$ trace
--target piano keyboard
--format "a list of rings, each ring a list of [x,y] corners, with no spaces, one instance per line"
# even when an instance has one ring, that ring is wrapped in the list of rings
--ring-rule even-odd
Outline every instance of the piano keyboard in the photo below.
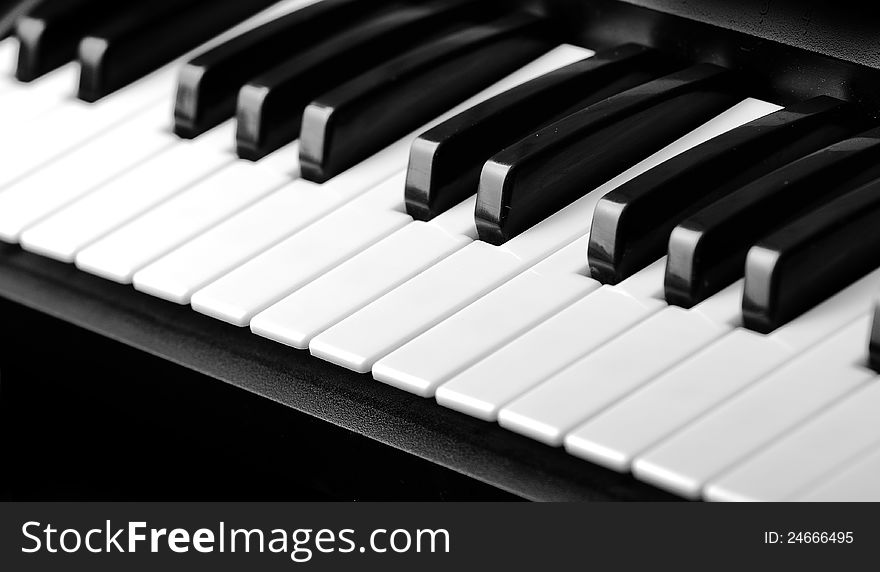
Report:
[[[879,328],[871,339],[880,270],[880,134],[870,117],[852,104],[823,95],[784,107],[759,99],[744,76],[710,63],[683,63],[635,43],[597,51],[559,42],[550,20],[473,0],[376,1],[341,0],[133,2],[109,5],[95,0],[53,0],[17,7],[17,36],[0,41],[0,113],[4,127],[0,176],[0,240],[239,327],[413,394],[693,500],[880,500],[880,429]]]

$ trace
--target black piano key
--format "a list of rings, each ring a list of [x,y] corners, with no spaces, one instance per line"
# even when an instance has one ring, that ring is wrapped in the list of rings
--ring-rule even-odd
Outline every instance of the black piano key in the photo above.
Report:
[[[482,164],[494,154],[527,135],[576,111],[669,72],[671,67],[655,50],[632,44],[606,51],[540,77],[463,112],[421,135],[412,144],[406,180],[405,195],[408,214],[419,220],[430,220],[476,192]]]
[[[639,86],[591,106],[534,133],[496,155],[483,166],[477,199],[476,221],[480,239],[493,244],[501,244],[566,206],[666,145],[714,117],[742,99],[738,77],[733,72],[711,64],[700,64]]]
[[[816,208],[823,203],[880,177],[880,130],[874,130],[837,143],[783,167],[737,190],[691,216],[674,229],[670,237],[665,282],[666,299],[669,303],[690,308],[742,277],[747,252],[751,245],[777,228]]]
[[[161,0],[152,0],[145,5],[130,9],[97,29],[82,40],[79,47],[81,72],[78,95],[82,100],[93,102],[139,79],[272,4],[275,0]]]
[[[238,99],[237,150],[242,159],[257,160],[299,137],[303,111],[312,100],[329,90],[392,58],[404,50],[419,45],[439,28],[452,25],[464,28],[470,24],[466,17],[481,12],[487,5],[471,0],[439,0],[420,4],[391,6],[368,17],[320,43],[316,43],[279,66],[251,80],[241,89]]]
[[[374,153],[548,50],[552,46],[550,30],[545,20],[530,15],[520,14],[454,32],[407,52],[319,97],[304,110],[300,137],[302,173],[305,178],[317,182],[324,182]]]
[[[850,104],[823,96],[770,114],[721,135],[671,159],[613,190],[597,203],[591,228],[588,253],[591,276],[605,284],[616,284],[660,258],[666,252],[672,229],[687,216],[751,181],[796,159],[846,137],[865,125],[865,118]]]
[[[864,275],[880,266],[880,180],[876,180],[837,198],[769,235],[750,249],[746,259],[743,305],[743,322],[746,327],[761,333],[769,333],[793,319]]]
[[[871,328],[871,335],[869,345],[869,364],[871,368],[880,373],[880,296],[874,303],[872,327]]]
[[[175,134],[192,139],[235,115],[236,101],[239,90],[247,81],[281,64],[295,54],[323,41],[327,36],[344,28],[344,23],[352,22],[388,4],[392,0],[374,0],[370,2],[359,0],[323,0],[269,22],[197,56],[182,67],[179,78],[175,108]]]
[[[16,78],[22,81],[29,82],[75,59],[80,40],[97,26],[134,6],[147,3],[143,0],[135,0],[129,3],[121,3],[115,0],[65,0],[59,1],[43,2],[31,9],[29,13],[18,20],[16,26],[16,33],[19,40],[19,52]]]
[[[42,1],[40,0],[0,0],[0,39],[5,39],[13,32],[17,21],[22,17],[26,15],[36,6]]]

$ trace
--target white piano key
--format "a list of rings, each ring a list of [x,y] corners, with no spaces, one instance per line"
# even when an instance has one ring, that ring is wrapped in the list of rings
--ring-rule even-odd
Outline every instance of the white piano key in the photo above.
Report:
[[[372,371],[375,379],[424,397],[431,397],[437,387],[490,353],[598,287],[598,282],[577,273],[586,273],[586,240],[581,238],[536,266],[513,279],[376,363]]]
[[[23,232],[20,238],[22,246],[26,249],[65,262],[72,262],[79,251],[164,201],[229,165],[235,160],[233,144],[235,124],[228,121],[193,141],[180,140],[169,149],[135,167]]]
[[[840,332],[841,342],[845,338],[850,344],[845,355],[851,359],[853,376],[864,375],[871,378],[864,388],[855,392],[817,416],[809,418],[803,425],[766,447],[731,470],[709,482],[705,489],[705,499],[715,501],[781,501],[788,500],[851,460],[880,443],[880,425],[877,421],[877,413],[880,408],[880,386],[875,373],[859,366],[867,361],[866,350],[871,324],[870,318],[866,316]],[[835,384],[835,377],[826,377],[818,382],[829,384]],[[820,370],[814,374],[820,376],[826,373]]]
[[[553,446],[561,445],[565,434],[582,422],[707,345],[730,330],[729,326],[708,319],[698,312],[675,307],[668,307],[586,356],[501,409],[498,416],[499,423],[506,428]]]
[[[566,437],[565,446],[570,453],[619,471],[627,471],[636,457],[679,429],[749,386],[857,318],[870,304],[880,272],[874,272],[772,334],[767,336],[741,329],[736,330],[657,378],[635,393],[575,430]],[[785,339],[795,341],[797,345],[786,343]]]
[[[852,463],[842,468],[828,479],[823,481],[816,487],[797,496],[795,500],[806,502],[880,502],[880,481],[877,477],[880,472],[880,448],[876,448],[864,456],[857,459]]]
[[[0,239],[9,242],[17,242],[21,233],[30,226],[122,173],[174,144],[175,140],[171,134],[164,131],[167,108],[164,103],[154,106],[68,154],[33,174],[13,184],[0,194]]]
[[[0,41],[0,94],[8,89],[16,87],[18,84],[14,77],[15,70],[17,66],[18,52],[18,40],[11,36]]]
[[[74,99],[69,99],[29,124],[19,137],[0,139],[0,148],[6,167],[0,174],[0,188],[4,188],[42,166],[46,165],[125,120],[161,101],[170,101],[173,94],[173,67],[167,66],[153,74],[105,98],[98,104],[90,104]]]
[[[640,479],[689,498],[700,497],[708,481],[728,470],[756,451],[872,380],[872,372],[853,367],[845,357],[854,353],[852,327],[845,329],[738,394],[636,459],[633,465],[633,473]]]
[[[75,93],[76,85],[79,75],[79,66],[75,63],[69,63],[32,83],[24,83],[12,82],[14,87],[0,94],[0,124],[4,125],[5,132],[11,135],[18,129],[28,129],[30,122],[65,102]]]
[[[522,269],[520,260],[503,250],[482,242],[473,242],[462,249],[313,339],[309,347],[313,355],[361,373],[369,372],[376,361],[487,293],[515,275]]]
[[[768,342],[765,337],[746,330],[738,329],[659,377],[619,403],[604,411],[567,435],[564,444],[569,453],[621,472],[628,471],[635,456],[696,417],[699,413],[716,405],[750,383],[765,375],[795,354],[783,344]]]
[[[312,339],[332,326],[471,242],[472,237],[450,233],[434,223],[453,211],[449,211],[430,223],[415,221],[257,315],[251,322],[251,328],[254,333],[299,349],[307,349]],[[459,209],[468,213],[473,228],[473,201],[467,201],[469,209]]]
[[[294,291],[311,282],[342,262],[406,225],[410,219],[405,215],[391,211],[364,212],[360,213],[346,209],[337,216],[323,220],[299,233],[251,261],[246,265],[196,293],[192,299],[193,309],[238,326],[247,326],[254,314],[277,301],[290,291]],[[246,268],[246,273],[237,271]]]
[[[693,307],[691,311],[700,314],[714,323],[722,324],[733,327],[741,326],[742,320],[742,314],[741,309],[744,284],[744,280],[740,280],[731,285]]]
[[[306,224],[311,221],[300,222],[303,212],[296,210],[300,205],[308,209],[322,208],[329,202],[319,187],[304,181],[296,181],[286,185],[142,269],[133,276],[133,285],[140,291],[180,304],[188,304],[193,294],[265,249],[270,248],[289,235],[286,226],[287,222]]]
[[[374,244],[411,221],[409,216],[399,212],[350,208],[343,208],[273,247],[227,275],[192,295],[192,306],[197,311],[238,326],[247,326],[254,315],[297,289],[310,282],[350,257]]]
[[[880,441],[880,425],[877,421],[877,412],[880,405],[880,385],[875,377],[861,390],[856,392],[788,435],[764,449],[738,467],[707,485],[705,496],[709,501],[790,501],[799,493],[807,490],[850,462],[871,451]]]
[[[239,326],[246,326],[254,315],[301,287],[353,255],[367,248],[413,220],[408,215],[389,209],[368,209],[369,201],[355,201],[282,241],[192,295],[192,306],[198,311]],[[399,193],[401,180],[395,177],[388,184],[382,185],[365,197],[375,201],[375,194]],[[294,195],[290,212],[294,213],[303,199]],[[322,188],[315,186],[315,196],[320,199]]]
[[[428,223],[432,227],[453,236],[461,236],[468,237],[473,240],[476,240],[478,235],[474,213],[476,206],[476,195],[474,195],[445,212],[436,217]]]
[[[286,294],[284,280],[265,284],[261,272],[264,267],[257,256],[282,242],[353,197],[389,176],[399,166],[394,158],[387,158],[380,154],[322,185],[300,180],[292,182],[138,272],[134,278],[135,287],[142,291],[181,304],[189,303],[194,293],[231,272],[229,282],[236,285],[221,295],[222,284],[213,289],[213,294],[202,296],[200,306],[205,309],[208,299],[217,300],[222,308],[238,307],[235,313],[237,325],[245,325],[258,312],[277,299],[279,290]],[[352,208],[369,209],[372,193],[381,197],[392,194],[384,203],[400,203],[404,181],[402,175],[393,178],[351,203]],[[353,218],[343,214],[338,221],[330,221],[323,227],[327,233],[347,233],[343,225]],[[240,286],[250,280],[272,289],[268,300],[259,296],[260,286],[242,290]],[[365,228],[364,248],[375,240],[374,230]],[[293,272],[289,282],[296,284],[302,278]],[[354,226],[346,239],[354,239],[358,228]],[[208,310],[209,314],[217,316],[224,314]],[[240,316],[248,316],[242,324]],[[355,216],[370,217],[367,213]],[[228,300],[219,296],[232,296]],[[293,262],[288,260],[285,267]]]
[[[664,303],[655,299],[637,298],[619,288],[603,286],[527,332],[437,388],[436,399],[442,405],[488,421],[496,421],[500,408],[580,358],[664,307]]]
[[[162,204],[82,250],[76,257],[75,262],[80,269],[120,283],[130,283],[136,272],[173,249],[279,188],[291,179],[277,171],[244,161],[238,161]]]
[[[505,407],[498,414],[502,426],[552,445],[561,445],[566,433],[585,420],[593,416],[711,343],[729,331],[739,319],[742,282],[729,287],[690,310],[669,306],[578,361]]]

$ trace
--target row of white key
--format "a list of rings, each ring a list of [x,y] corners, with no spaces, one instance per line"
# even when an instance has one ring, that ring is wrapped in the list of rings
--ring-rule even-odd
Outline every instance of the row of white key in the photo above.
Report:
[[[379,361],[373,368],[373,374],[376,379],[424,397],[430,397],[438,385],[464,370],[508,340],[518,336],[598,287],[598,283],[582,275],[584,270],[585,238],[580,238],[557,253],[478,300],[471,305]]]
[[[551,445],[560,446],[565,435],[584,420],[605,408],[731,330],[736,324],[740,312],[741,284],[736,284],[689,310],[673,307],[666,307],[648,317],[644,321],[597,348],[499,410],[499,422],[502,426]],[[603,324],[594,318],[581,326],[586,329],[594,322]]]
[[[725,468],[712,459],[720,454],[732,465],[739,449],[723,442],[721,436],[706,437],[710,434],[697,420],[713,408],[736,400],[736,396],[795,357],[815,355],[815,346],[863,314],[868,306],[880,275],[878,270],[768,336],[737,329],[695,355],[655,378],[639,391],[599,414],[568,434],[565,443],[569,452],[621,471],[630,469],[641,478],[685,496],[695,498],[699,496],[706,481]],[[743,438],[745,434],[728,425],[729,438]],[[854,342],[853,349],[862,350],[866,345],[864,339]],[[698,445],[682,435],[691,435],[703,445]],[[692,429],[682,429],[690,423],[696,423]],[[769,440],[773,434],[768,428],[765,434]],[[700,469],[694,468],[695,459],[699,459]],[[747,453],[752,442],[742,446]]]
[[[705,497],[710,500],[730,500],[771,501],[788,500],[823,478],[842,464],[857,457],[880,442],[880,426],[876,418],[880,387],[875,373],[866,367],[866,351],[872,317],[865,315],[787,367],[768,377],[753,388],[751,394],[744,393],[740,402],[731,402],[742,407],[748,397],[762,397],[771,393],[779,398],[767,400],[764,410],[752,417],[749,429],[760,430],[772,423],[775,428],[789,419],[794,420],[778,440],[769,441],[738,466],[710,480],[705,489]],[[714,414],[712,419],[731,414],[728,408]],[[766,440],[773,436],[772,429],[761,437]],[[787,390],[789,394],[783,397],[780,393]]]
[[[472,242],[477,235],[473,216],[475,200],[469,199],[428,222],[414,221],[256,315],[250,322],[252,332],[299,349],[308,349],[311,340],[325,330]]]
[[[153,104],[144,112],[79,147],[27,177],[7,187],[0,195],[0,238],[8,242],[18,242],[23,231],[89,192],[173,145],[174,136],[157,128],[167,122],[167,108],[164,101]]]
[[[880,470],[880,447],[875,447],[872,451],[868,451],[851,462],[835,469],[835,473],[804,492],[789,499],[810,502],[880,502],[880,481],[876,478]]]
[[[412,218],[394,208],[379,208],[378,202],[397,203],[403,183],[402,177],[395,176],[366,195],[286,239],[194,295],[191,303],[195,310],[241,326],[246,326],[256,313],[318,277],[339,264],[409,223]]]
[[[372,220],[364,213],[358,217],[354,212],[367,210],[357,205],[358,199],[334,212],[334,207],[346,203],[347,195],[354,195],[380,181],[400,166],[398,158],[388,155],[380,155],[353,168],[321,186],[301,179],[291,182],[245,209],[137,273],[133,278],[137,289],[182,304],[190,303],[193,294],[245,264],[262,264],[270,266],[280,257],[279,268],[289,268],[289,259],[281,242],[309,226],[324,213],[330,213],[338,219],[336,225],[352,223],[350,238],[356,237],[359,229],[367,230],[380,222],[382,211]],[[267,275],[256,284],[255,288],[284,288],[280,283],[270,280]],[[313,243],[317,249],[327,245],[329,237],[340,238],[338,230]],[[252,314],[246,311],[245,317],[227,320],[245,326]]]
[[[636,459],[632,471],[639,478],[690,498],[701,496],[710,482],[798,424],[812,417],[838,399],[870,380],[872,373],[835,364],[835,352],[846,351],[849,344],[860,342],[845,333],[834,337],[825,347],[814,348],[789,364],[744,390]]]
[[[180,141],[171,147],[84,196],[68,206],[25,230],[21,235],[21,244],[26,249],[65,262],[74,262],[76,255],[88,246],[177,194],[235,162],[233,145],[234,137],[234,122],[228,122],[192,141]]]

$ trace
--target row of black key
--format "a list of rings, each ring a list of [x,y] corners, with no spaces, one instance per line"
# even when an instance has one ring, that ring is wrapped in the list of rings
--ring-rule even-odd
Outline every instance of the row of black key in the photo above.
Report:
[[[17,20],[17,33],[20,40],[19,62],[16,74],[21,81],[31,81],[78,57],[81,64],[79,98],[88,101],[96,101],[166,64],[271,4],[275,0],[251,0],[244,2],[233,0],[132,0],[125,2],[110,0],[47,0],[37,4]]]
[[[477,106],[421,135],[412,146],[405,193],[407,210],[415,219],[428,220],[477,193],[475,220],[481,240],[501,245],[744,98],[750,90],[742,77],[717,66],[703,64],[681,70],[654,51],[638,46],[624,46],[554,72]],[[720,242],[716,255],[703,256],[706,242],[683,230],[695,219],[757,186],[771,187],[781,171],[811,164],[831,146],[869,125],[869,119],[853,106],[824,96],[782,110],[731,131],[673,159],[607,194],[596,207],[587,257],[592,277],[613,285],[668,253],[667,300],[689,308],[746,275],[743,320],[748,327],[767,332],[779,326],[862,275],[844,263],[818,288],[779,288],[790,282],[780,263],[769,270],[754,263],[764,243],[751,247],[765,235],[870,180],[874,172],[862,168],[843,185],[840,181],[781,215],[763,217],[764,228],[732,233],[739,244],[731,250],[730,232],[716,231],[709,238]],[[467,12],[466,2],[432,2],[412,9],[384,5],[333,35],[318,49],[303,48],[292,58],[246,83],[238,99],[239,154],[257,159],[295,138],[298,120],[303,176],[322,183],[367,157],[492,80],[502,76],[548,47],[542,22],[521,15],[482,24],[474,11],[469,21],[420,43],[415,33],[409,36],[415,48],[391,60],[353,55],[370,34],[384,24],[403,33],[461,8],[455,17]],[[290,104],[271,108],[272,92],[284,93],[282,77],[298,77],[288,70],[313,66],[318,90],[378,61],[384,62],[305,103],[313,95],[274,97]],[[353,64],[341,74],[331,65],[342,53]],[[231,86],[227,85],[223,112],[215,117],[228,115]],[[719,228],[735,229],[739,224],[719,222]],[[760,297],[761,284],[775,295]],[[351,9],[350,3],[340,2],[339,10]],[[764,189],[762,199],[775,194]],[[448,86],[454,74],[456,88]]]
[[[871,120],[850,104],[822,96],[779,111],[719,136],[633,179],[600,199],[595,210],[587,258],[592,277],[613,285],[667,254],[666,295],[668,302],[690,308],[744,276],[743,322],[755,331],[771,332],[880,264],[877,197],[880,192],[877,131],[857,135]],[[550,48],[553,35],[543,19],[522,13],[492,19],[484,4],[471,0],[427,0],[420,2],[324,0],[245,34],[190,61],[181,73],[175,112],[177,133],[193,138],[234,115],[238,118],[239,155],[256,160],[299,137],[304,177],[317,182],[326,181]],[[425,133],[413,144],[405,192],[407,208],[414,218],[428,220],[477,193],[475,219],[481,240],[501,245],[741,100],[750,90],[740,75],[706,63],[681,70],[653,50],[626,45],[542,77],[472,109]],[[90,0],[42,3],[17,24],[22,46],[18,76],[30,80],[70,60],[77,48],[83,64],[80,97],[92,101],[133,81],[270,3],[205,2],[196,0],[119,4]],[[143,49],[150,35],[168,33],[168,46],[152,51]],[[879,331],[872,344],[875,362],[880,363]]]

